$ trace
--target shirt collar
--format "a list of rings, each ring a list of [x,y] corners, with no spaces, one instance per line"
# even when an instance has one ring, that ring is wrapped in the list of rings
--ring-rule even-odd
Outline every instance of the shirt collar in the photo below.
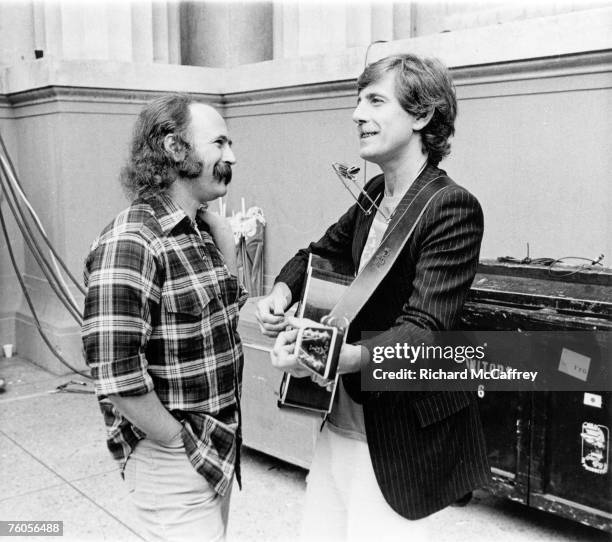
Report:
[[[146,196],[142,199],[151,206],[163,232],[167,234],[173,230],[178,224],[186,220],[190,223],[191,221],[186,212],[173,201],[167,194],[162,192],[151,196]]]

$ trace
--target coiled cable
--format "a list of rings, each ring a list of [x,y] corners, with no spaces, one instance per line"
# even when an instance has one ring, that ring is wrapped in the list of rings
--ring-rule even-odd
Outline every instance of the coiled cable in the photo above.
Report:
[[[10,210],[28,248],[44,275],[53,291],[75,321],[81,326],[82,320],[82,313],[61,273],[60,266],[82,294],[85,294],[85,290],[72,274],[51,243],[39,219],[27,198],[10,157],[1,134],[0,135],[0,188],[5,197]],[[39,334],[53,355],[64,365],[74,372],[90,380],[90,375],[79,370],[67,361],[50,341],[43,329],[22,274],[18,266],[4,216],[0,205],[0,223],[7,246],[11,263]],[[47,259],[34,233],[30,227],[26,216],[19,201],[20,199],[26,206],[38,232],[50,250],[52,264]]]

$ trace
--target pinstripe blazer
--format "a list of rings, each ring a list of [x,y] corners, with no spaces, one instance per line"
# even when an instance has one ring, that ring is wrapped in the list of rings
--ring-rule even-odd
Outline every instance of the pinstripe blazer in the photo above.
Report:
[[[464,392],[402,392],[364,393],[360,391],[360,373],[343,376],[344,385],[353,399],[363,404],[367,439],[374,470],[381,491],[392,508],[406,518],[417,519],[438,511],[475,488],[487,484],[489,475],[483,434],[474,395]],[[391,346],[397,343],[419,344],[427,340],[429,332],[451,329],[455,326],[476,271],[483,230],[483,216],[478,200],[465,189],[453,183],[432,201],[389,273],[352,323],[347,341],[361,344],[371,351],[373,346]],[[276,280],[287,283],[295,300],[299,298],[310,251],[325,258],[345,260],[357,269],[373,218],[373,213],[367,216],[354,204],[318,241],[301,250],[284,266]],[[429,164],[407,191],[401,203],[408,203],[427,182],[447,173]],[[384,178],[380,174],[368,183],[366,190],[374,200],[384,189]],[[363,331],[376,332],[374,337],[360,341]]]

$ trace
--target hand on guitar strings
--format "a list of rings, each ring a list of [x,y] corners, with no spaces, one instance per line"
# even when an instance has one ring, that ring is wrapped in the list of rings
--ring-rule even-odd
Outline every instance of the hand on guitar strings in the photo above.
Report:
[[[271,353],[271,361],[273,366],[278,369],[286,372],[292,376],[299,378],[310,376],[310,372],[299,364],[297,356],[295,353],[295,345],[298,333],[298,329],[290,329],[290,330],[279,333]]]
[[[272,362],[274,366],[284,371],[297,378],[309,377],[315,383],[322,387],[327,388],[330,392],[333,385],[333,380],[324,378],[305,368],[298,360],[298,356],[295,352],[296,348],[296,342],[301,328],[311,328],[324,327],[314,321],[306,318],[299,318],[290,316],[286,318],[286,322],[289,327],[278,336],[275,346],[279,345],[283,345],[283,347],[272,353]],[[289,355],[284,355],[285,351]]]
[[[369,353],[363,346],[344,343],[341,348],[339,357],[337,373],[340,374],[351,373],[360,371],[362,367],[366,365],[369,360]],[[306,318],[286,317],[287,324],[294,328],[309,327],[315,327],[320,326],[314,321]],[[313,375],[313,381],[324,387],[329,386],[331,381],[320,378]]]
[[[287,324],[293,326],[278,334],[274,347],[271,352],[272,365],[276,368],[285,372],[296,378],[310,377],[312,381],[322,387],[327,387],[331,392],[332,381],[323,378],[306,369],[298,360],[298,356],[295,352],[296,348],[296,342],[300,327],[308,327],[312,326],[316,327],[318,324],[311,320],[302,318],[288,317]]]
[[[286,317],[286,325],[292,326],[279,334],[271,354],[273,367],[274,366],[298,378],[310,376],[313,381],[323,387],[330,387],[333,382],[318,376],[307,370],[298,362],[298,357],[295,353],[295,345],[300,327],[314,327],[321,326],[314,321],[306,318]],[[363,346],[343,343],[340,353],[338,367],[338,375],[357,372],[368,362],[369,354]]]
[[[276,337],[279,333],[287,328],[287,322],[285,316],[285,311],[289,306],[291,302],[291,294],[289,289],[285,283],[277,283],[270,294],[257,302],[255,314],[262,334],[272,337]]]

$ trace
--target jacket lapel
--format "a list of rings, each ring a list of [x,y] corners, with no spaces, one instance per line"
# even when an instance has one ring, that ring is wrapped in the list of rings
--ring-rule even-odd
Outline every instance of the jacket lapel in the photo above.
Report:
[[[401,218],[405,210],[411,205],[415,198],[422,188],[435,178],[445,174],[445,172],[429,164],[428,164],[411,185],[404,196],[400,201],[392,218],[387,227],[387,231],[397,223]]]
[[[387,228],[387,230],[398,221],[404,211],[412,202],[421,189],[432,180],[441,175],[445,175],[445,172],[430,164],[428,164],[421,173],[414,181],[398,204],[397,210],[394,214]],[[359,268],[360,260],[374,217],[376,209],[373,209],[369,216],[360,211],[355,225],[353,244],[353,259],[355,266],[355,270]],[[384,175],[379,175],[372,180],[368,189],[368,193],[374,201],[378,201],[384,190]]]
[[[371,226],[377,209],[372,207],[370,215],[366,215],[361,209],[357,208],[357,218],[355,224],[352,246],[352,255],[355,271],[359,269],[360,260],[367,238]],[[368,194],[373,201],[378,201],[384,190],[384,177],[382,174],[373,178],[368,184],[366,188]],[[369,202],[366,201],[365,208],[368,209]]]

